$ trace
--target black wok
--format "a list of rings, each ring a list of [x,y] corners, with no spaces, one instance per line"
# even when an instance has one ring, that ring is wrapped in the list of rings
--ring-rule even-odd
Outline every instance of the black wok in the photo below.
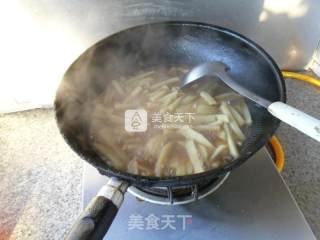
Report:
[[[92,107],[87,106],[94,106],[94,99],[102,93],[110,80],[117,79],[121,76],[128,76],[141,71],[164,66],[181,66],[194,67],[200,63],[214,61],[221,61],[230,67],[229,73],[232,78],[259,95],[272,102],[279,101],[285,101],[285,85],[280,71],[276,64],[264,50],[252,41],[239,34],[224,28],[201,23],[185,22],[166,22],[143,25],[131,28],[120,32],[106,38],[97,43],[84,52],[70,67],[65,74],[57,92],[55,103],[56,118],[60,130],[66,141],[75,152],[98,169],[100,173],[110,176],[129,184],[152,187],[169,186],[173,187],[198,184],[225,174],[240,165],[267,143],[279,125],[279,121],[273,117],[263,108],[248,100],[247,103],[253,119],[253,123],[240,150],[240,157],[234,161],[220,168],[197,174],[185,176],[160,178],[156,177],[139,176],[118,171],[107,164],[93,149],[88,131]],[[91,204],[91,208],[87,209],[80,217],[69,236],[70,239],[101,239],[111,224],[123,197],[118,197],[126,191],[126,184],[120,182],[114,183],[112,199],[107,187]]]

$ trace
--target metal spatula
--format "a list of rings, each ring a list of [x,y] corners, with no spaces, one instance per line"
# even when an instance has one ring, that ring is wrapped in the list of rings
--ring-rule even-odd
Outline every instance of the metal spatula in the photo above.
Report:
[[[195,67],[181,79],[181,87],[185,88],[186,86],[195,81],[199,80],[204,77],[212,76],[213,77],[217,77],[236,92],[245,97],[264,107],[275,117],[295,128],[314,139],[320,142],[320,120],[317,119],[303,112],[280,101],[276,102],[271,102],[256,94],[242,86],[232,79],[227,72],[228,67],[224,63],[220,62],[209,62],[207,63],[201,64]]]

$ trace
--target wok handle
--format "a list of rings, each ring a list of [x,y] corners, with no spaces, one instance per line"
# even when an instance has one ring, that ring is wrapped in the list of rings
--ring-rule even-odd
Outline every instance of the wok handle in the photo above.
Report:
[[[85,209],[80,215],[74,224],[71,230],[65,239],[69,240],[98,240],[103,239],[105,235],[113,221],[123,201],[124,195],[128,187],[128,184],[119,180],[115,178],[111,178],[106,185],[102,187],[97,195],[93,198]]]
[[[284,103],[280,102],[274,102],[268,106],[268,110],[272,115],[291,126],[304,133],[319,142],[320,142],[320,120],[317,119],[299,110]]]

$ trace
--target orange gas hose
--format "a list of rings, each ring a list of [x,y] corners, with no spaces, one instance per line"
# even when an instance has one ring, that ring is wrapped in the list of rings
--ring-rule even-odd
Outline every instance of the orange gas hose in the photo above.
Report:
[[[291,78],[299,80],[304,81],[315,86],[320,87],[320,79],[318,79],[314,77],[300,73],[293,72],[287,71],[282,71],[282,74],[284,78]]]
[[[281,144],[279,140],[276,136],[274,136],[270,139],[269,143],[273,149],[275,156],[275,164],[279,172],[283,172],[282,171],[284,167],[285,159],[285,155]],[[287,71],[282,71],[282,74],[284,78],[290,78],[300,80],[308,83],[313,85],[317,87],[320,87],[320,79],[318,79],[314,77],[300,73],[293,72]]]
[[[284,167],[285,157],[284,152],[282,146],[280,142],[276,136],[273,136],[269,141],[270,145],[271,145],[275,155],[275,163],[276,167],[279,172],[283,172],[282,171]]]

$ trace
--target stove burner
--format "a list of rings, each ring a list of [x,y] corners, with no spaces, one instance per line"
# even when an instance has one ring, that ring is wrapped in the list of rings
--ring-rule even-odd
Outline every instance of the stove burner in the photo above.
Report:
[[[128,191],[133,195],[139,199],[149,202],[162,205],[178,205],[190,203],[197,200],[205,197],[212,193],[220,187],[228,177],[230,173],[228,173],[222,177],[217,178],[207,183],[196,185],[185,186],[177,188],[166,187],[146,187],[142,188],[133,186],[129,187]]]

